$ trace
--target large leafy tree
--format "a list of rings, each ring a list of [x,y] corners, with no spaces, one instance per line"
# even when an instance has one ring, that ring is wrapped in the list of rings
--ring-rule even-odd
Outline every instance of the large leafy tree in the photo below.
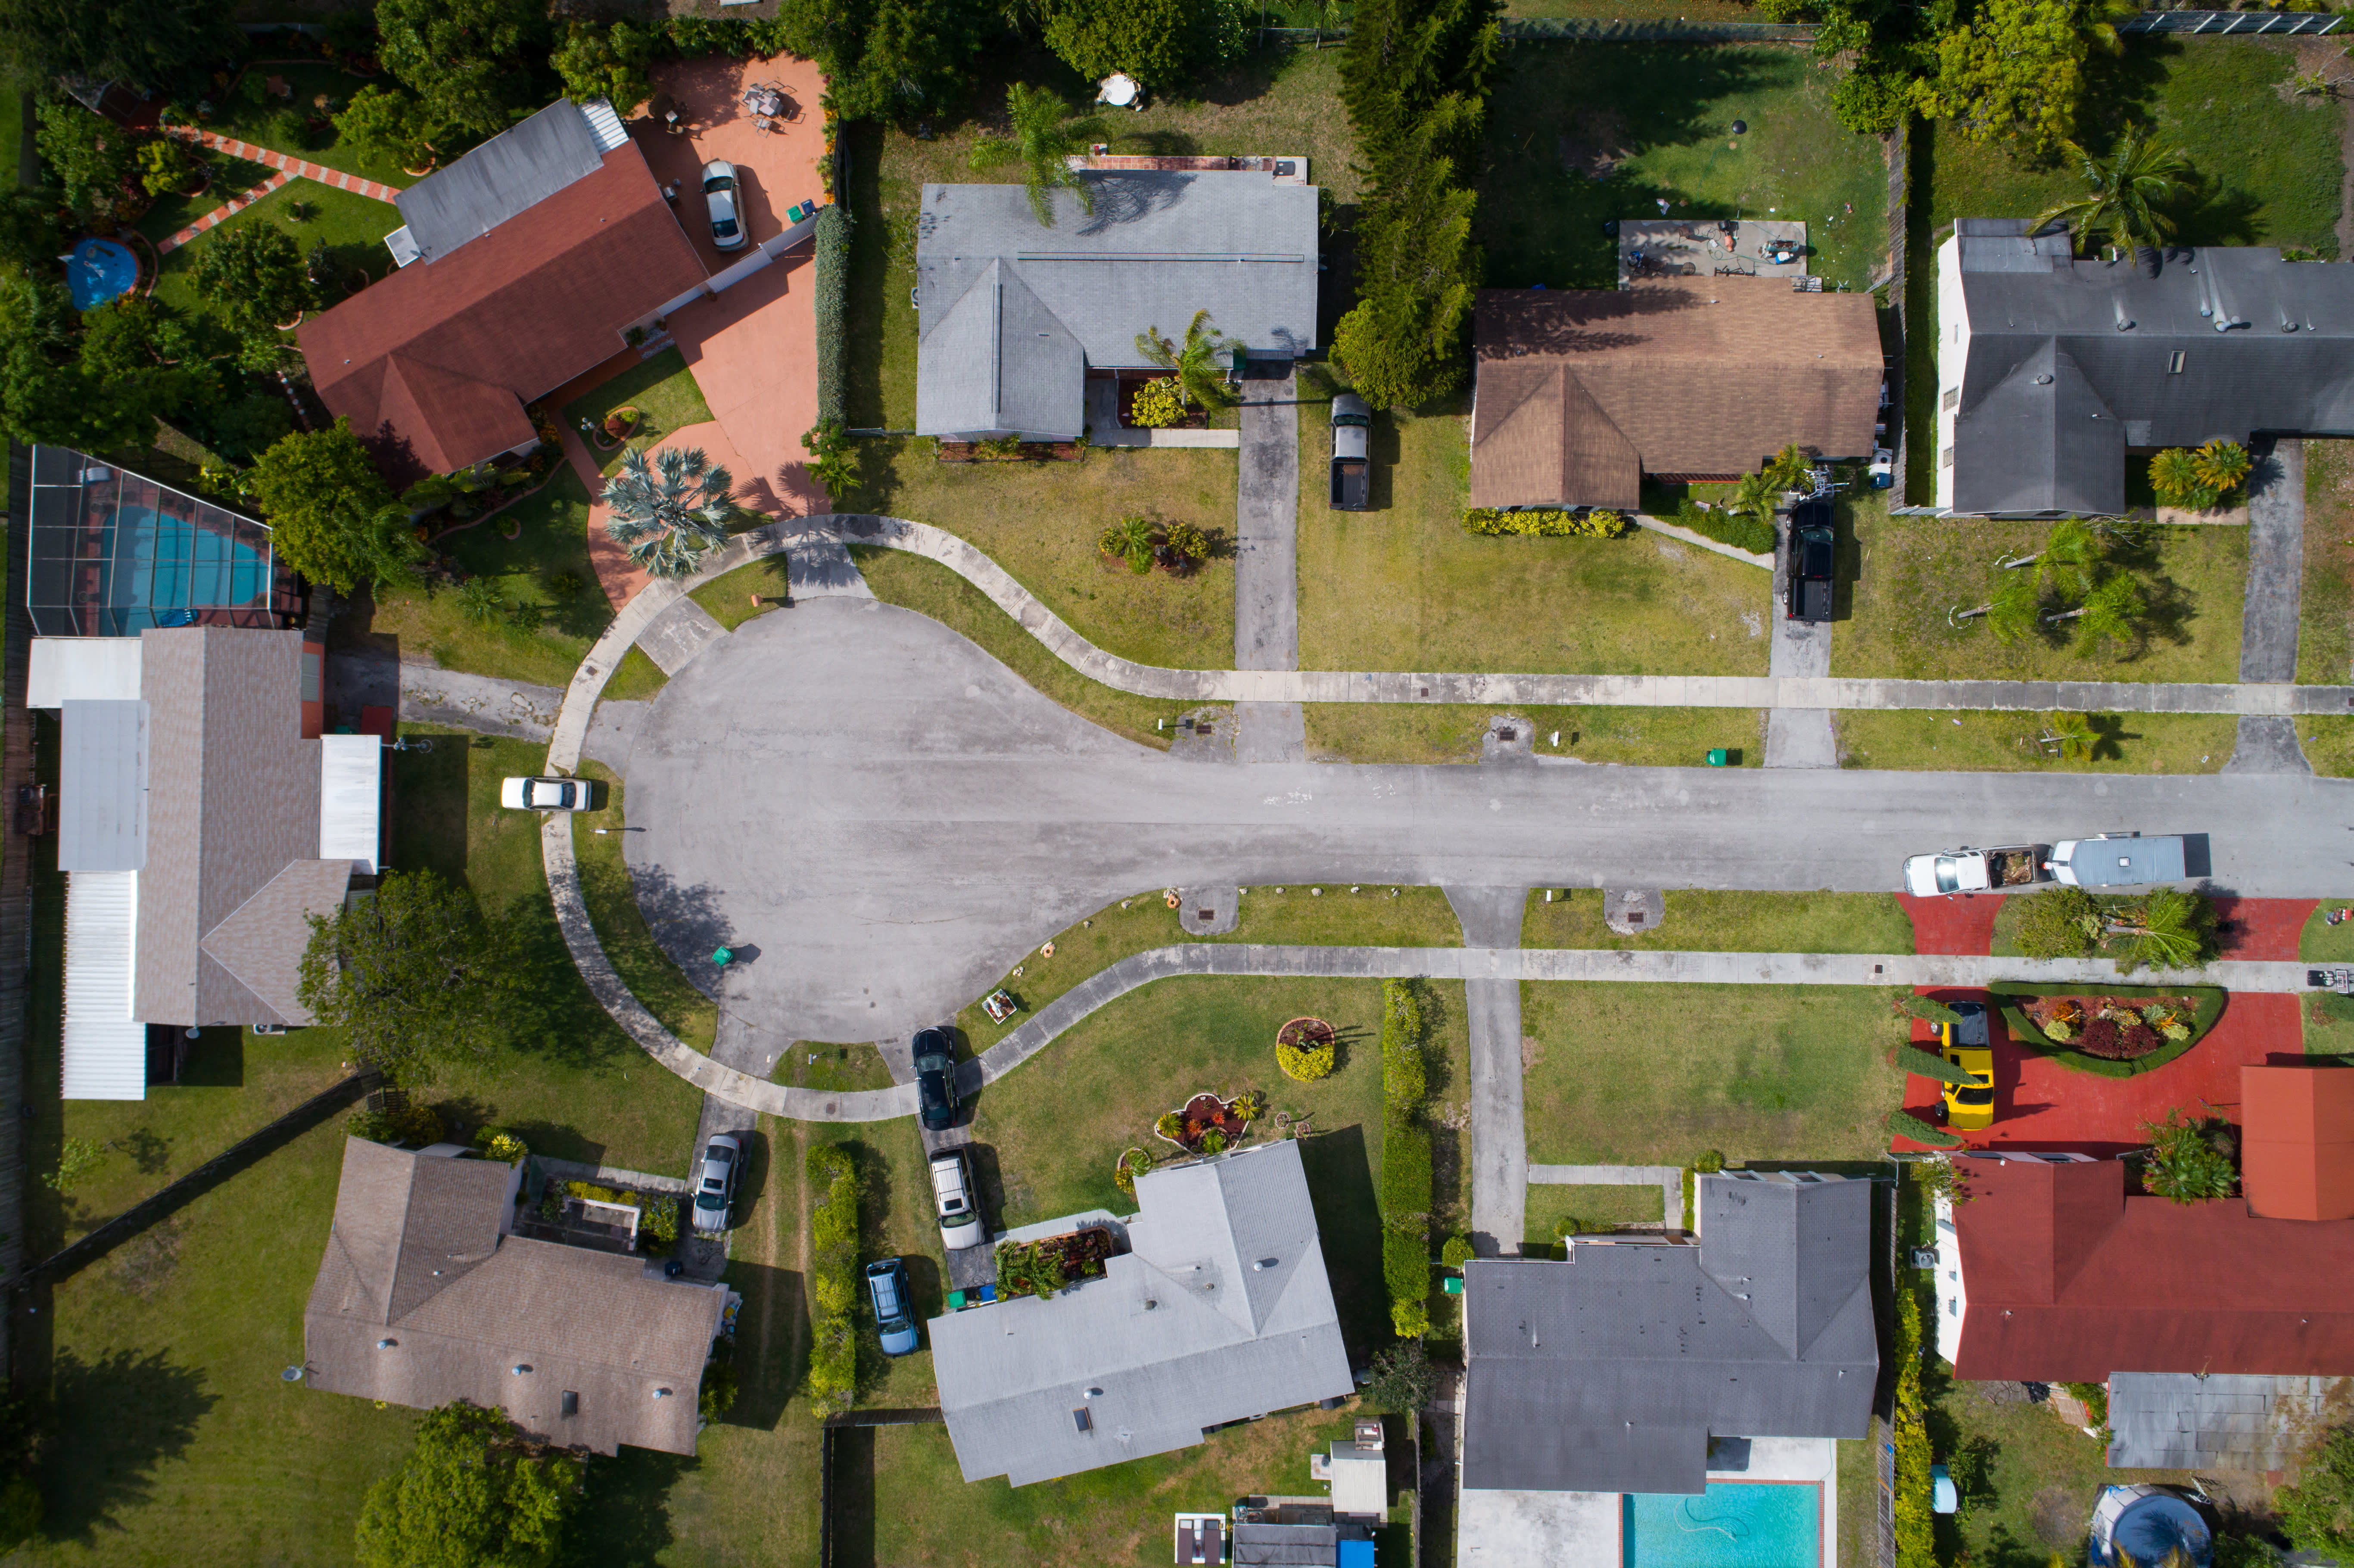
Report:
[[[2146,125],[2128,125],[2105,159],[2097,159],[2072,140],[2062,143],[2068,161],[2077,166],[2087,187],[2084,196],[2049,206],[2032,221],[2038,230],[2050,222],[2063,222],[2070,228],[2078,249],[2090,252],[2095,236],[2104,235],[2123,249],[2155,248],[2174,232],[2176,224],[2164,209],[2189,191],[2192,174],[2190,159],[2181,151],[2151,143]]]
[[[313,292],[301,252],[293,238],[284,230],[256,217],[222,229],[196,249],[189,278],[196,291],[239,331],[249,334],[291,323],[313,302]]]
[[[551,61],[563,81],[567,94],[578,102],[603,97],[624,117],[652,97],[650,69],[660,36],[652,27],[620,19],[607,25],[578,20],[568,23],[564,42],[555,52]]]
[[[362,1568],[545,1568],[555,1562],[566,1523],[578,1505],[584,1461],[524,1437],[502,1412],[459,1402],[429,1412],[419,1427],[415,1446],[398,1472],[376,1483],[366,1497],[356,1531],[356,1558]]]
[[[392,157],[405,168],[420,167],[430,154],[433,131],[422,101],[408,91],[366,85],[355,93],[345,109],[333,118],[339,136],[362,152]]]
[[[79,334],[69,298],[62,286],[19,278],[0,287],[0,424],[17,440],[102,451],[153,440],[157,418],[168,418],[212,386],[209,372],[204,366],[169,364],[182,353],[183,334],[164,311],[143,301],[120,301],[89,313],[89,333]]]
[[[610,512],[605,526],[612,538],[625,547],[632,561],[656,577],[682,577],[691,572],[703,553],[726,542],[726,524],[736,513],[732,476],[724,466],[711,463],[703,449],[664,448],[649,461],[644,448],[633,448],[624,455],[620,471],[607,485],[603,498]]]
[[[189,82],[216,62],[237,55],[243,44],[232,19],[236,7],[225,0],[0,0],[0,58],[5,61],[8,75],[24,86],[44,86],[61,75],[120,81],[139,89],[165,90]]]
[[[376,9],[378,56],[386,69],[419,96],[429,122],[477,139],[495,134],[538,105],[540,83],[523,62],[547,57],[546,7],[530,0],[379,0]]]
[[[312,935],[300,966],[298,997],[320,1024],[343,1030],[351,1050],[398,1084],[429,1083],[440,1060],[482,1056],[505,1041],[525,979],[510,925],[486,918],[472,893],[428,870],[386,874],[374,897],[311,919]]]
[[[1046,46],[1082,77],[1094,81],[1120,71],[1149,86],[1165,86],[1185,76],[1201,52],[1197,43],[1201,22],[1214,16],[1214,6],[1188,0],[1047,0],[1042,8]]]
[[[2302,1459],[2297,1484],[2277,1491],[2273,1500],[2284,1529],[2296,1548],[2344,1559],[2354,1558],[2354,1428],[2340,1427],[2326,1434]]]
[[[1009,129],[1007,135],[983,135],[975,142],[969,158],[973,168],[981,172],[1019,164],[1030,206],[1042,227],[1053,227],[1052,191],[1069,190],[1083,214],[1094,212],[1093,190],[1066,159],[1082,151],[1100,128],[1094,120],[1071,120],[1065,101],[1053,90],[1016,82],[1009,87],[1007,101]]]
[[[146,199],[140,181],[139,136],[71,101],[43,102],[37,108],[36,144],[49,173],[62,187],[66,205],[86,218],[110,219],[132,215]]]
[[[811,0],[785,19],[787,38],[802,32],[813,47],[809,50],[825,70],[833,108],[842,118],[905,121],[946,111],[970,84],[972,58],[984,43],[1003,33],[1004,12],[990,0]]]
[[[1947,121],[1965,139],[1976,142],[2004,141],[2029,155],[2046,154],[2073,135],[2084,79],[2084,65],[2092,44],[2081,27],[2076,0],[1987,0],[1971,21],[1945,33],[1936,42],[1936,72],[1923,83],[1920,103],[1925,113]]]
[[[1357,0],[1343,56],[1341,96],[1358,137],[1360,156],[1377,175],[1391,157],[1404,149],[1445,98],[1455,96],[1474,106],[1483,103],[1489,82],[1502,55],[1500,25],[1503,0]],[[1477,149],[1479,130],[1476,121],[1456,124],[1461,138],[1437,149],[1460,158]]]
[[[265,519],[272,525],[277,556],[308,578],[348,594],[362,583],[410,577],[418,548],[408,530],[408,519],[346,419],[339,418],[331,429],[289,435],[262,451],[250,474],[251,488]]]
[[[1477,195],[1455,183],[1455,160],[1434,152],[1434,143],[1452,137],[1464,119],[1477,122],[1478,109],[1459,99],[1441,105],[1391,163],[1389,180],[1362,212],[1357,229],[1357,273],[1362,298],[1336,327],[1332,352],[1362,394],[1377,407],[1408,407],[1454,392],[1466,373],[1462,340],[1478,285],[1481,256],[1470,238]]]

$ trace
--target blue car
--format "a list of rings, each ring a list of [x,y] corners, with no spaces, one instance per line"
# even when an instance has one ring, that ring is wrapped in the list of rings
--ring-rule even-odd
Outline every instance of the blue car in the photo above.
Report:
[[[896,1257],[868,1264],[864,1274],[885,1353],[894,1357],[910,1354],[919,1348],[919,1336],[911,1313],[907,1276],[903,1262]]]

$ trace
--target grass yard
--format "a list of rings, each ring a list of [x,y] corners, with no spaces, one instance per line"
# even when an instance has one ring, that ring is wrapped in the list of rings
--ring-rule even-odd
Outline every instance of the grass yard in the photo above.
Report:
[[[1045,696],[1083,717],[1141,745],[1167,750],[1171,736],[1155,726],[1192,712],[1222,712],[1225,709],[1189,709],[1174,703],[1122,693],[1087,678],[1063,662],[978,588],[942,564],[908,553],[880,546],[853,546],[852,554],[876,598],[930,617],[974,643]],[[697,598],[757,567],[758,563],[729,574],[697,591]],[[748,609],[749,587],[730,589]]]
[[[1488,281],[1500,287],[1610,288],[1617,283],[1616,239],[1604,225],[1621,218],[1658,219],[1663,199],[1673,220],[1770,217],[1807,221],[1811,270],[1833,288],[1863,289],[1887,275],[1887,169],[1880,139],[1845,132],[1830,111],[1838,73],[1815,60],[1808,47],[1523,42],[1514,44],[1487,115],[1486,168],[1474,235],[1488,250]],[[1617,160],[1606,181],[1590,176],[1597,156]],[[1730,132],[1735,120],[1746,122],[1746,134]]]
[[[1012,180],[1012,170],[976,172],[969,166],[971,149],[981,132],[1002,129],[1002,82],[1017,80],[1055,87],[1074,102],[1093,95],[1065,66],[1041,52],[996,56],[993,75],[966,96],[980,120],[928,123],[928,140],[865,122],[846,128],[850,179],[843,197],[855,219],[849,323],[848,423],[860,428],[907,429],[915,425],[917,336],[913,304],[915,225],[923,184]],[[1345,205],[1357,198],[1353,135],[1337,100],[1341,51],[1278,48],[1259,51],[1199,99],[1156,98],[1144,111],[1107,116],[1102,135],[1115,153],[1306,155],[1310,176]],[[1182,333],[1184,322],[1137,322],[1137,332],[1156,324],[1172,334]],[[1202,306],[1215,311],[1217,299],[1205,296]]]
[[[2354,677],[2354,442],[2309,439],[2304,444],[2306,465],[2306,502],[2296,679],[2306,683],[2337,684]]]
[[[293,179],[219,226],[164,256],[159,267],[153,297],[191,315],[207,310],[189,279],[196,255],[217,236],[242,226],[270,223],[286,231],[304,256],[322,241],[332,249],[340,271],[364,270],[374,281],[393,270],[392,259],[380,241],[402,223],[395,206],[305,179]],[[162,238],[228,199],[217,181],[213,192],[188,204],[188,210],[177,216],[154,208],[140,227],[153,238]],[[291,211],[299,203],[316,210],[307,221],[295,221]],[[256,183],[269,172],[255,166]],[[154,232],[150,226],[169,224]]]
[[[601,946],[626,986],[681,1042],[707,1054],[716,1032],[716,1005],[690,981],[653,939],[639,904],[623,853],[624,838],[618,832],[599,834],[597,828],[622,829],[626,822],[623,780],[602,765],[584,758],[578,775],[604,783],[606,804],[602,810],[571,814],[573,844],[585,901]]]
[[[637,408],[643,417],[626,440],[607,452],[593,435],[581,437],[608,477],[617,471],[624,454],[631,447],[650,447],[682,429],[712,421],[714,417],[680,351],[673,346],[656,355],[566,404],[560,415],[566,426],[576,431],[602,423],[609,413],[626,405]]]
[[[1765,674],[1767,665],[1768,574],[1645,530],[1615,540],[1475,536],[1461,528],[1469,484],[1468,396],[1441,411],[1375,414],[1372,510],[1353,514],[1328,507],[1330,376],[1311,369],[1301,376],[1298,607],[1302,669],[1543,673]]]
[[[1336,884],[1318,895],[1302,886],[1248,888],[1241,897],[1234,932],[1201,938],[1186,934],[1159,890],[1143,892],[1098,911],[1052,938],[1053,958],[1034,950],[1001,982],[1025,1009],[1001,1026],[991,1021],[976,998],[954,1021],[974,1054],[987,1049],[1063,993],[1125,958],[1158,948],[1196,942],[1418,948],[1461,947],[1460,927],[1441,888],[1369,886],[1353,895]]]
[[[1834,715],[1842,767],[1892,770],[1971,771],[2078,771],[2183,774],[2221,771],[2236,747],[2237,720],[2231,715],[2088,715],[2096,740],[2090,759],[2062,760],[2038,743],[2045,730],[2041,715],[2026,712],[1975,711],[1957,715],[1926,710],[1845,710]]]
[[[1726,749],[1731,766],[1762,767],[1766,720],[1765,710],[1572,706],[1504,709],[1473,705],[1318,704],[1304,705],[1310,758],[1320,761],[1429,764],[1479,762],[1483,736],[1492,719],[1505,715],[1534,731],[1536,753],[1588,762],[1639,766],[1703,766],[1710,749]]]
[[[233,198],[264,183],[278,171],[258,163],[212,153],[213,178],[205,190],[195,195],[170,193],[156,196],[133,227],[152,242],[162,240]]]
[[[1893,1012],[1900,991],[1869,988],[1523,982],[1523,1056],[1528,1159],[1537,1163],[1686,1163],[1712,1148],[1733,1160],[1853,1160],[1877,1157],[1888,1148],[1881,1118],[1899,1106],[1903,1079],[1892,1065],[1893,1047],[1905,1037],[1904,1022]]]
[[[1580,1234],[1606,1233],[1621,1225],[1658,1225],[1663,1222],[1663,1197],[1657,1185],[1573,1185],[1532,1182],[1526,1191],[1522,1256],[1565,1255],[1559,1245],[1564,1221],[1574,1221]]]
[[[846,1430],[837,1451],[838,1562],[979,1566],[1014,1561],[1044,1568],[1080,1564],[1161,1564],[1171,1547],[1172,1514],[1178,1510],[1224,1512],[1241,1496],[1261,1494],[1322,1495],[1308,1473],[1308,1456],[1348,1436],[1356,1413],[1354,1403],[1338,1411],[1300,1410],[1215,1433],[1199,1446],[1014,1489],[1001,1478],[965,1485],[945,1425],[924,1425]],[[1382,1563],[1407,1563],[1409,1526],[1401,1521],[1380,1531]]]
[[[546,893],[536,813],[504,810],[496,801],[501,779],[540,770],[545,748],[529,743],[405,726],[436,738],[433,751],[395,755],[390,859],[397,870],[429,867],[468,886],[520,937],[528,970],[538,982],[525,999],[528,1010],[514,1047],[490,1061],[444,1066],[427,1097],[469,1127],[493,1122],[514,1128],[536,1152],[655,1172],[684,1173],[701,1106],[701,1093],[652,1062],[599,1008],[573,967]]]
[[[541,489],[463,531],[440,535],[436,546],[459,567],[472,576],[488,577],[511,605],[521,605],[536,624],[474,621],[461,613],[453,590],[398,588],[373,600],[363,592],[335,621],[329,636],[338,649],[373,643],[386,652],[425,652],[442,667],[562,688],[612,616],[588,558],[587,533],[589,505],[587,491],[568,463],[561,463]],[[619,689],[626,662],[606,695],[644,694]],[[501,529],[511,523],[521,526],[517,539],[505,539]]]
[[[789,557],[780,552],[756,559],[692,590],[689,595],[729,631],[790,597]],[[755,595],[765,602],[757,606],[751,602]]]
[[[2317,775],[2336,778],[2354,778],[2354,718],[2325,715],[2300,715],[2296,721],[2304,753]]]
[[[1666,915],[1660,927],[1633,937],[1616,934],[1604,922],[1601,891],[1589,888],[1557,889],[1551,903],[1541,890],[1530,893],[1521,942],[1527,948],[1825,953],[1914,953],[1914,936],[1911,921],[1893,894],[1767,893],[1670,890],[1665,893]]]
[[[1151,1131],[1155,1118],[1202,1090],[1229,1096],[1249,1087],[1267,1093],[1271,1116],[1254,1132],[1254,1142],[1278,1136],[1272,1112],[1312,1117],[1315,1134],[1302,1148],[1329,1272],[1353,1360],[1357,1362],[1391,1338],[1380,1268],[1378,1192],[1383,1110],[1379,1044],[1382,989],[1377,981],[1250,977],[1180,977],[1154,983],[1111,1002],[975,1098],[975,1172],[988,1213],[1007,1229],[1095,1208],[1134,1212],[1111,1181],[1114,1162],[1131,1145],[1174,1155]],[[1452,1108],[1468,1093],[1468,1033],[1458,982],[1429,986],[1431,1034],[1427,1046],[1441,1198],[1433,1235],[1447,1234],[1458,1206],[1445,1173],[1459,1166],[1461,1121]],[[1340,1061],[1332,1075],[1314,1084],[1294,1083],[1277,1065],[1272,1042],[1282,1022],[1301,1014],[1329,1019],[1341,1033]]]
[[[928,440],[893,439],[863,446],[861,482],[840,509],[878,513],[937,525],[970,541],[1096,646],[1144,663],[1182,668],[1233,668],[1234,566],[1237,458],[1230,450],[1092,449],[1079,462],[939,462]],[[1103,529],[1127,515],[1192,524],[1211,539],[1214,555],[1183,579],[1155,570],[1140,577],[1097,547]]]
[[[1992,589],[1995,558],[2034,553],[2052,531],[2050,523],[1887,516],[1877,500],[1850,507],[1852,571],[1842,562],[1842,580],[1852,582],[1852,611],[1834,627],[1832,674],[1925,679],[2121,680],[2141,682],[2230,682],[2237,680],[2248,548],[2243,528],[2211,525],[2147,528],[2144,546],[2113,546],[2113,559],[2138,574],[2149,589],[2148,628],[2138,647],[2082,658],[2067,644],[2067,623],[2009,647],[1998,641],[1980,619],[1953,624],[1948,611],[1983,605]]]
[[[316,99],[326,97],[325,115],[342,111],[360,87],[372,84],[382,90],[398,90],[389,77],[362,78],[331,64],[314,60],[254,65],[251,74],[281,78],[292,90],[287,99],[267,94],[260,105],[249,103],[237,91],[222,95],[222,107],[204,129],[402,189],[422,177],[408,175],[393,158],[362,154],[357,148],[345,144],[332,122],[315,131],[296,126],[299,134],[284,135],[279,121],[290,109],[306,119],[323,112]]]
[[[2333,926],[2327,919],[2332,910],[2354,906],[2354,896],[2324,899],[2309,917],[2300,938],[2297,957],[2302,961],[2338,964],[2354,963],[2354,921]]]

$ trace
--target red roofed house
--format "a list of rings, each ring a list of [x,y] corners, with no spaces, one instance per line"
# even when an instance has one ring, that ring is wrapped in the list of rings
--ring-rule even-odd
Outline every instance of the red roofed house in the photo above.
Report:
[[[627,329],[644,325],[701,288],[707,274],[641,153],[607,104],[558,101],[399,196],[405,225],[386,241],[402,266],[390,277],[300,325],[297,338],[322,400],[373,446],[379,465],[398,485],[531,448],[538,438],[525,406],[625,348]]]
[[[2334,1067],[2245,1065],[2242,1069],[2243,1136],[2242,1144],[2243,1187],[2250,1212],[2274,1219],[2311,1221],[2354,1220],[2354,1072]]]
[[[2265,1218],[2244,1198],[2181,1204],[2156,1196],[2128,1196],[2126,1165],[2082,1156],[1972,1150],[1956,1160],[1967,1199],[1938,1205],[1937,1345],[1960,1379],[2102,1383],[2121,1372],[2327,1376],[2354,1373],[2354,1219]],[[2251,1128],[2252,1144],[2274,1129]]]

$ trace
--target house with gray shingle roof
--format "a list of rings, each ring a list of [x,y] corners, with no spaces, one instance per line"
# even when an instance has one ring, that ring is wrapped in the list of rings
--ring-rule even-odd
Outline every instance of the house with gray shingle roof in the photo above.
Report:
[[[1287,1140],[1147,1172],[1135,1184],[1140,1213],[1124,1223],[1129,1249],[1108,1259],[1105,1273],[1047,1298],[1022,1297],[949,1314],[928,1323],[940,1407],[967,1481],[1002,1476],[1016,1487],[1195,1445],[1214,1426],[1349,1395],[1355,1386],[1341,1333],[1298,1143]]]
[[[2217,436],[2244,442],[2258,435],[2354,435],[2354,271],[2334,265],[2285,262],[2275,247],[2175,247],[2155,256],[2155,275],[2131,260],[2075,260],[2066,232],[2031,234],[2024,219],[1964,219],[1939,249],[1935,509],[1960,514],[2016,516],[2122,514],[2126,464],[2159,448],[2197,446]]]
[[[1464,1266],[1465,1355],[1460,1536],[1466,1563],[1522,1561],[1534,1536],[1557,1561],[1589,1561],[1567,1547],[1589,1529],[1616,1553],[1623,1495],[1699,1494],[1718,1481],[1747,1478],[1835,1485],[1835,1439],[1866,1436],[1879,1359],[1869,1276],[1872,1182],[1807,1173],[1729,1172],[1698,1179],[1699,1244],[1629,1243],[1620,1237],[1572,1240],[1567,1261],[1482,1258]]]
[[[1087,372],[1149,366],[1135,340],[1150,329],[1180,339],[1197,311],[1210,310],[1216,330],[1257,356],[1291,358],[1317,347],[1318,190],[1271,170],[1100,170],[1081,172],[1094,202],[1089,215],[1069,191],[1050,192],[1054,223],[1041,226],[1019,184],[925,185],[917,233],[918,337],[917,433],[951,439],[1075,440],[1085,431]]]

